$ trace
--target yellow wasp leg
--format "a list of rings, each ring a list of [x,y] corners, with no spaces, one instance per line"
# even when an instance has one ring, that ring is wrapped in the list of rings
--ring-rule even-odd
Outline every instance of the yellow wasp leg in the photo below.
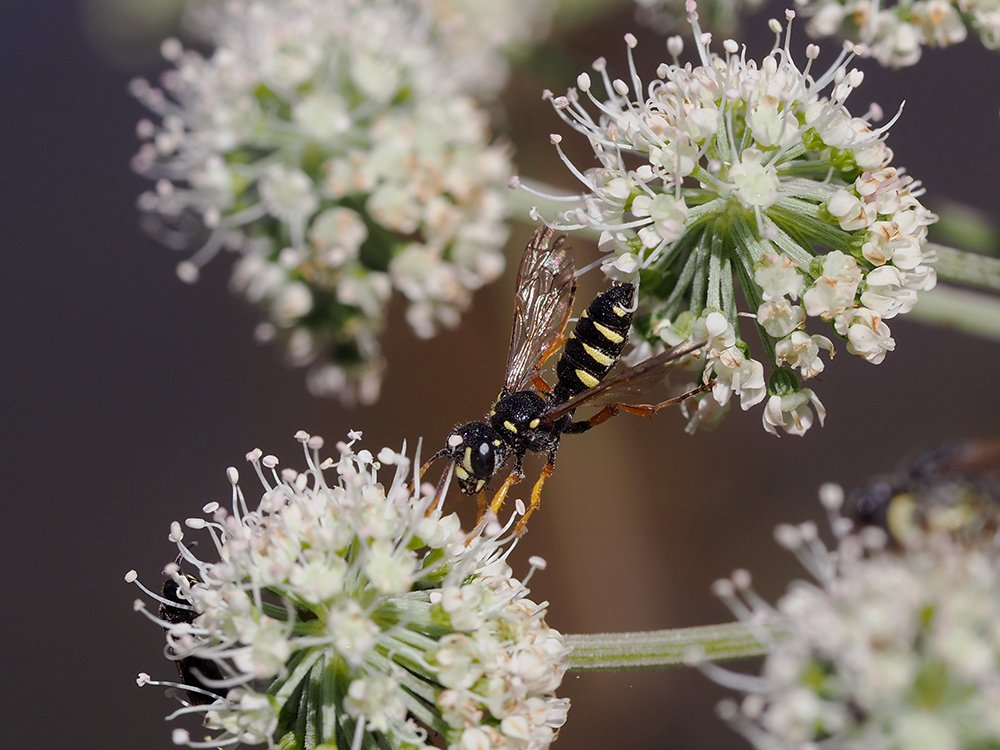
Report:
[[[528,520],[540,505],[540,500],[543,486],[548,477],[554,472],[554,455],[550,455],[549,459],[543,468],[541,473],[533,487],[530,500],[530,504],[524,515],[518,522],[515,527],[515,533],[519,536],[526,532],[526,525]]]
[[[502,506],[511,487],[523,479],[523,472],[516,470],[509,475],[495,495],[490,505],[489,511],[497,515],[502,507]]]

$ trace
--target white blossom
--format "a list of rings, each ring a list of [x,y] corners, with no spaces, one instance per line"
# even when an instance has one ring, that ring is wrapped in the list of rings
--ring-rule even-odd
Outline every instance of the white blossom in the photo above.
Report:
[[[719,712],[759,750],[823,747],[838,750],[858,748],[931,749],[989,747],[1000,743],[1000,627],[1000,598],[1000,557],[994,541],[963,545],[950,535],[930,533],[902,547],[886,548],[886,534],[879,527],[856,528],[838,513],[844,496],[841,488],[826,484],[820,491],[837,542],[827,548],[813,523],[780,526],[775,532],[779,544],[793,551],[814,580],[795,580],[774,607],[753,590],[749,573],[743,570],[716,584],[715,590],[746,625],[770,646],[759,675],[738,674],[709,664],[703,670],[725,684],[746,692],[741,702],[726,701]]]
[[[779,435],[779,428],[788,434],[800,436],[804,435],[814,422],[813,412],[822,425],[825,419],[826,410],[813,391],[807,387],[783,395],[774,394],[768,398],[762,417],[762,422],[765,429],[775,436]]]
[[[991,49],[1000,48],[1000,6],[993,0],[894,0],[890,2],[879,0],[796,0],[796,4],[810,20],[806,27],[810,34],[820,37],[836,35],[861,42],[882,65],[895,68],[913,65],[920,60],[923,47],[947,47],[964,41],[971,32],[979,37],[984,46]]]
[[[650,345],[652,351],[690,341],[707,343],[704,353],[681,364],[694,369],[720,407],[738,392],[743,409],[766,400],[763,424],[768,431],[800,434],[825,415],[816,396],[800,382],[825,370],[824,350],[832,355],[836,335],[851,354],[877,365],[895,345],[881,321],[911,311],[920,291],[934,287],[933,252],[926,248],[927,228],[937,218],[920,204],[921,186],[895,164],[886,142],[889,125],[876,127],[877,106],[861,117],[853,115],[846,104],[865,76],[850,65],[858,49],[848,44],[827,68],[818,67],[819,47],[806,46],[803,65],[796,62],[792,50],[793,11],[786,11],[786,24],[770,21],[776,44],[762,60],[753,60],[736,40],[725,39],[720,52],[711,51],[712,35],[702,32],[699,5],[686,3],[696,61],[682,65],[683,42],[676,36],[667,45],[672,61],[659,64],[652,80],[643,81],[633,52],[638,40],[626,34],[627,74],[615,79],[603,57],[563,95],[546,94],[564,125],[586,137],[596,160],[589,168],[575,164],[563,149],[560,133],[550,137],[559,157],[583,187],[579,196],[560,196],[564,210],[546,219],[555,229],[599,231],[604,273],[613,279],[639,283],[638,303],[646,341],[633,336],[632,346]],[[763,351],[755,351],[745,330],[755,323]],[[716,331],[708,323],[714,317],[727,324]]]
[[[380,339],[393,290],[407,298],[407,318],[423,338],[456,324],[475,291],[503,273],[506,207],[501,196],[511,172],[509,149],[491,141],[487,112],[477,100],[493,97],[503,80],[502,51],[542,29],[548,0],[522,0],[523,14],[509,9],[473,13],[475,4],[457,0],[375,0],[363,3],[346,0],[207,0],[195,3],[195,26],[212,49],[205,56],[172,40],[163,47],[173,67],[162,76],[162,89],[136,80],[131,89],[160,122],[143,121],[138,130],[144,142],[134,160],[135,169],[155,183],[138,201],[152,230],[173,247],[196,251],[177,268],[183,280],[196,281],[201,267],[225,248],[237,254],[231,286],[262,308],[266,322],[258,338],[283,340],[292,364],[311,367],[307,380],[315,393],[338,396],[346,402],[375,400],[383,366]],[[421,250],[420,279],[407,278],[395,261],[414,247]],[[490,27],[489,41],[465,35]],[[491,78],[478,89],[475,80],[481,72]]]
[[[227,471],[233,491],[230,509],[211,502],[200,515],[172,525],[170,536],[180,555],[164,570],[176,595],[162,597],[139,583],[133,570],[125,577],[159,602],[158,617],[137,601],[137,608],[165,629],[167,657],[192,666],[192,677],[182,684],[140,676],[139,684],[159,684],[188,694],[187,706],[169,717],[202,716],[208,745],[183,728],[174,731],[174,741],[194,747],[265,744],[272,748],[291,740],[320,744],[344,736],[352,749],[387,741],[399,747],[458,747],[487,738],[489,748],[544,750],[564,723],[569,701],[554,697],[567,667],[568,649],[562,636],[544,623],[545,607],[528,600],[528,590],[505,563],[517,537],[509,532],[517,514],[503,527],[490,515],[470,535],[462,531],[456,514],[442,511],[448,483],[439,490],[429,485],[411,489],[416,465],[402,452],[383,449],[376,455],[355,448],[357,433],[338,445],[335,459],[322,457],[323,440],[300,432],[307,469],[280,469],[278,459],[255,450],[246,455],[263,488],[258,504],[247,501],[234,468]],[[186,539],[190,530],[203,537],[197,546]],[[545,562],[531,559],[532,572]],[[443,745],[428,733],[433,728]]]
[[[818,355],[821,349],[828,351],[832,359],[834,351],[833,345],[829,338],[819,335],[811,335],[797,329],[776,343],[775,350],[775,360],[778,365],[785,365],[799,370],[803,378],[808,379],[815,377],[823,371],[826,366]]]

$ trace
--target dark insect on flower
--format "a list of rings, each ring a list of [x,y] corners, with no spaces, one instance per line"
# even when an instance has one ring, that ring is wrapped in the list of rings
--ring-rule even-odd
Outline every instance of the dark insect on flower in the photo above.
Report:
[[[554,231],[544,226],[535,231],[523,254],[517,278],[513,323],[503,387],[486,420],[470,422],[456,428],[448,438],[446,446],[432,456],[423,469],[442,456],[449,456],[455,463],[454,474],[463,492],[477,495],[480,518],[488,508],[481,492],[513,455],[514,467],[488,506],[490,511],[498,513],[511,487],[524,478],[523,461],[527,452],[547,453],[547,461],[532,490],[529,507],[515,529],[522,533],[528,520],[539,504],[543,484],[553,472],[561,435],[584,432],[623,411],[647,416],[707,389],[705,385],[680,396],[650,404],[627,404],[618,399],[644,378],[659,375],[676,360],[701,348],[701,344],[685,344],[650,358],[606,380],[626,345],[634,309],[634,285],[618,284],[601,293],[586,307],[569,336],[564,335],[575,297],[576,279],[573,255],[563,236],[553,239]],[[541,370],[548,359],[560,350],[554,387],[541,376]],[[573,420],[577,408],[603,404],[601,409],[587,420]]]
[[[850,497],[849,508],[854,521],[865,526],[876,526],[885,530],[894,543],[906,547],[918,542],[927,535],[946,534],[964,543],[992,542],[1000,532],[1000,440],[950,443],[921,454],[897,473],[872,479],[854,491]]]
[[[185,692],[191,704],[204,705],[213,703],[216,699],[226,697],[228,688],[212,687],[212,683],[221,682],[224,678],[217,664],[213,661],[192,657],[175,659],[180,680],[188,688]],[[160,619],[173,625],[181,623],[192,624],[198,614],[181,594],[181,587],[174,578],[168,576],[162,588],[162,596],[165,601],[160,603],[158,612]],[[187,579],[192,586],[199,581],[188,574]],[[177,655],[172,647],[167,646],[167,653],[172,657]]]

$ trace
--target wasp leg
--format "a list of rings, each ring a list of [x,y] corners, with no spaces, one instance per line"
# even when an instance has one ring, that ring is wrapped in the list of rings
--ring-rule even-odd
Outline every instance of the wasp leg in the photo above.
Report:
[[[650,416],[665,408],[678,404],[694,396],[711,388],[712,383],[699,386],[676,397],[653,404],[634,404],[614,403],[605,406],[592,417],[587,420],[570,423],[562,432],[571,434],[584,432],[606,421],[622,412],[644,416]]]
[[[537,363],[533,368],[532,383],[539,391],[550,395],[553,391],[552,387],[540,375],[542,369],[547,360],[550,358],[562,348],[569,338],[560,334],[553,342],[540,356]]]
[[[541,392],[549,395],[553,393],[553,388],[539,374],[535,374],[532,378],[532,383],[536,389]]]
[[[515,533],[519,536],[523,535],[526,531],[526,524],[533,513],[537,510],[540,505],[540,500],[543,486],[548,478],[554,472],[555,462],[556,450],[551,450],[548,456],[548,459],[532,490],[529,506],[525,513],[515,526]]]
[[[489,511],[497,515],[502,507],[502,506],[511,487],[515,484],[523,480],[524,476],[521,457],[519,455],[514,468],[495,495],[490,505]]]

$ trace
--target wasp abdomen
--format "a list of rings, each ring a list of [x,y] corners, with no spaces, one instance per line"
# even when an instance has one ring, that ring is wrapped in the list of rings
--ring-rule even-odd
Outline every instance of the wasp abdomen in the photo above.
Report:
[[[599,384],[618,360],[626,342],[632,318],[633,285],[627,283],[614,286],[596,297],[591,304],[581,315],[571,334],[556,368],[558,380],[553,393],[555,401],[565,401],[573,396]]]

